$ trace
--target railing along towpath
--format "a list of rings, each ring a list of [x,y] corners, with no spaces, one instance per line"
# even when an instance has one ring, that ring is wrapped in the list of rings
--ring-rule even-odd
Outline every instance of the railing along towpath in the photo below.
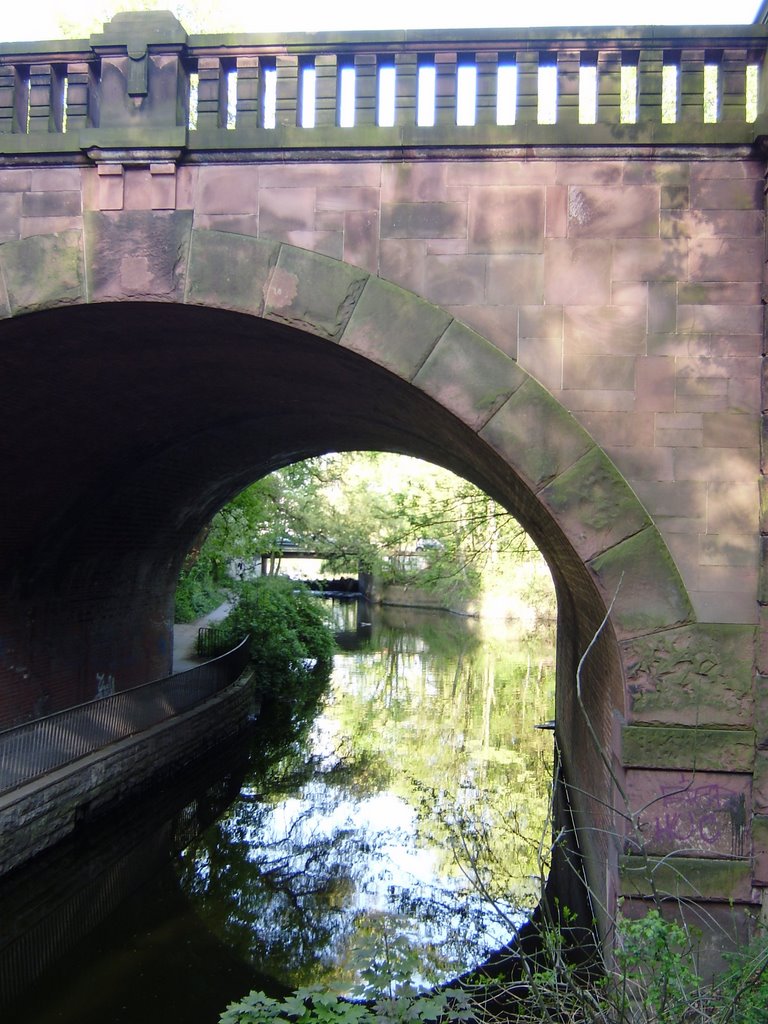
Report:
[[[192,708],[225,689],[241,675],[248,661],[249,641],[247,637],[236,647],[222,656],[188,670],[109,696],[88,702],[4,731],[0,735],[0,793],[10,790],[127,737],[134,735]]]

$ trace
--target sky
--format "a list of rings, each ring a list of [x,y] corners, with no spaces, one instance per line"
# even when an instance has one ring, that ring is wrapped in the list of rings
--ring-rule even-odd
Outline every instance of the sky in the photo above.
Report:
[[[210,31],[222,31],[231,28],[247,32],[261,32],[378,29],[591,25],[704,24],[747,24],[754,19],[761,0],[620,0],[541,0],[537,5],[518,0],[467,0],[463,3],[428,0],[388,0],[382,5],[359,0],[291,0],[281,3],[260,3],[256,0],[197,0],[221,23],[210,25]],[[60,38],[59,20],[64,10],[70,23],[87,22],[89,16],[109,10],[109,0],[70,0],[64,5],[61,0],[32,0],[23,4],[6,0],[0,20],[0,42]],[[158,0],[158,6],[173,9],[175,0]]]

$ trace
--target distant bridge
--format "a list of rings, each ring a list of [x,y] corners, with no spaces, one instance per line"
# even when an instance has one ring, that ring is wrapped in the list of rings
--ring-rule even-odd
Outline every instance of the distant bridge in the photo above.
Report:
[[[189,36],[169,14],[118,15],[91,39],[0,45],[0,464],[4,478],[0,530],[0,714],[7,725],[91,698],[107,674],[120,690],[171,671],[173,590],[185,552],[216,510],[247,483],[291,461],[333,450],[383,448],[433,460],[469,478],[516,514],[542,550],[552,570],[559,602],[557,733],[598,916],[603,926],[620,893],[680,892],[717,922],[735,917],[742,934],[768,883],[768,656],[763,394],[766,138],[766,27],[411,32],[298,36]]]

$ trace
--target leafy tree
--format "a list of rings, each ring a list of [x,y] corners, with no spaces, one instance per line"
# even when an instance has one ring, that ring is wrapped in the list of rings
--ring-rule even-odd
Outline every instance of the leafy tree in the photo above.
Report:
[[[217,514],[199,551],[200,568],[194,573],[188,564],[182,581],[205,591],[201,578],[210,579],[209,591],[232,585],[232,575],[247,576],[258,558],[268,554],[267,570],[272,574],[280,572],[280,555],[286,543],[324,555],[324,568],[336,573],[368,571],[384,582],[407,584],[440,594],[443,605],[476,597],[495,588],[508,591],[514,568],[524,563],[543,565],[543,559],[512,515],[477,487],[445,470],[419,460],[393,454],[356,452],[330,455],[289,466],[256,482]]]
[[[335,644],[332,632],[325,622],[322,610],[310,595],[285,578],[263,577],[242,585],[237,603],[221,626],[233,642],[247,634],[251,637],[251,661],[256,687],[272,694],[284,689],[293,704],[296,691],[320,674],[325,676],[332,660]]]

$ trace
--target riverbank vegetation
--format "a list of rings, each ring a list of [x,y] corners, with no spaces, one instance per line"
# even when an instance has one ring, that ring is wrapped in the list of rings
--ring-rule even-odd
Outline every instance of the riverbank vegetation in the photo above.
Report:
[[[319,677],[327,679],[335,647],[334,637],[320,605],[301,587],[284,577],[262,577],[255,580],[241,583],[238,589],[238,601],[219,627],[225,648],[233,647],[245,634],[250,637],[251,663],[254,685],[259,693],[268,692],[274,697],[278,690],[286,689],[293,701],[298,690]]]
[[[481,1024],[543,1024],[558,1020],[567,1024],[764,1024],[768,1007],[768,956],[764,938],[730,959],[730,968],[715,982],[705,983],[697,972],[690,931],[653,910],[640,920],[619,919],[617,923],[617,950],[613,966],[598,976],[589,976],[563,956],[562,936],[554,929],[543,937],[548,957],[520,957],[521,977],[505,991],[498,983],[469,978],[464,984],[418,993],[410,982],[415,965],[408,949],[381,938],[376,949],[364,949],[359,984],[350,996],[317,986],[300,989],[281,999],[254,991],[231,1005],[220,1015],[220,1024],[403,1024],[416,1021],[456,1024],[469,1021]]]
[[[336,575],[369,573],[381,587],[399,587],[428,596],[436,606],[480,614],[519,616],[524,606],[542,618],[554,618],[554,596],[546,564],[530,538],[510,513],[471,483],[427,462],[387,453],[361,452],[328,455],[289,466],[260,480],[239,495],[216,515],[188,558],[180,577],[176,601],[176,621],[190,621],[215,607],[225,592],[261,572],[262,558],[268,574],[279,574],[285,548],[314,552],[322,557],[322,569]]]

